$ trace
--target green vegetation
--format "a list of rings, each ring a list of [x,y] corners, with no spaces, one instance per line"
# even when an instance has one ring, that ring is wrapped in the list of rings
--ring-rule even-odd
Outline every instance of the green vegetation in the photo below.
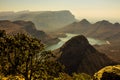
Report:
[[[54,80],[92,80],[92,77],[89,75],[84,73],[80,73],[76,74],[78,73],[73,73],[72,76],[69,75],[65,73],[60,73],[59,77],[58,78],[54,78]]]
[[[44,46],[41,42],[41,41],[35,38],[33,38],[27,35],[23,34],[17,34],[12,36],[10,35],[6,35],[5,31],[0,31],[0,74],[6,76],[13,75],[11,76],[18,75],[22,75],[25,80],[38,79],[51,79],[55,77],[58,77],[59,73],[59,72],[63,72],[63,68],[64,68],[60,63],[50,60],[51,57],[55,57],[54,56],[50,51],[44,51]]]
[[[83,73],[80,74],[79,72],[79,74],[73,73],[73,80],[91,80],[92,78],[90,75]]]

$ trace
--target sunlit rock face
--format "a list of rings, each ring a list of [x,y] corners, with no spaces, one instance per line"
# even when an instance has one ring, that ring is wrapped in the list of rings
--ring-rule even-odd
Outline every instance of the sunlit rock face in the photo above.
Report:
[[[115,65],[113,66],[107,66],[101,69],[97,72],[94,74],[94,79],[92,80],[120,80],[120,65]]]

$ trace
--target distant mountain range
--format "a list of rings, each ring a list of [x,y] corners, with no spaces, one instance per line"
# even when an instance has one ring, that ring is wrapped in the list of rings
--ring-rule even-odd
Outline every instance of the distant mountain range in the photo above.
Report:
[[[71,12],[67,10],[62,10],[64,11],[28,11],[12,12],[0,12],[0,20],[10,20],[14,21],[18,20],[31,21],[34,23],[35,23],[35,25],[38,30],[51,31],[61,28],[75,21],[76,21],[75,17],[73,16]]]
[[[57,60],[63,64],[64,66],[65,64],[65,71],[70,74],[74,72],[81,73],[86,73],[92,75],[100,69],[106,66],[111,65],[118,64],[118,63],[114,61],[105,55],[106,54],[101,53],[94,48],[94,47],[90,45],[88,41],[84,36],[81,35],[77,36],[76,36],[67,41],[63,46],[53,52],[56,54],[57,54],[58,59]]]
[[[15,24],[12,22],[8,20],[2,20],[4,21],[0,21],[0,30],[6,30],[7,34],[14,34],[18,32],[21,33],[28,33],[24,30],[26,29],[22,29],[24,28],[19,25]]]
[[[88,21],[89,20],[84,19],[79,22],[73,22],[73,23],[66,26],[60,30],[58,31],[60,32],[69,33],[73,33],[82,34],[86,36],[100,39],[108,40],[113,41],[113,40],[116,41],[120,40],[120,36],[119,38],[120,34],[120,24],[118,23],[114,23],[114,24],[109,22],[109,21],[104,20],[100,21],[97,22],[93,24]]]

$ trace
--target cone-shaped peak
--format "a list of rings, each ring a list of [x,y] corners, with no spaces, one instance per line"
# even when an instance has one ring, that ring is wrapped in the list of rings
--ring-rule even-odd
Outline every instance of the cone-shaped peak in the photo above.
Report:
[[[91,24],[87,19],[83,19],[78,23],[85,25],[87,25]]]

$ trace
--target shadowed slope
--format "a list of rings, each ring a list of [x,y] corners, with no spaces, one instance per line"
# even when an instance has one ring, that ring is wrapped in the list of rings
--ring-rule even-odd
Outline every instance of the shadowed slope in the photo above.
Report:
[[[93,74],[98,70],[105,66],[110,65],[117,64],[117,63],[108,58],[106,55],[99,52],[92,46],[90,45],[88,41],[84,36],[80,35],[72,38],[68,41],[61,47],[59,51],[61,54],[58,60],[59,61],[63,64],[65,65],[66,69],[65,69],[67,73],[72,74],[70,73],[77,72],[83,72],[91,75],[92,74]]]

